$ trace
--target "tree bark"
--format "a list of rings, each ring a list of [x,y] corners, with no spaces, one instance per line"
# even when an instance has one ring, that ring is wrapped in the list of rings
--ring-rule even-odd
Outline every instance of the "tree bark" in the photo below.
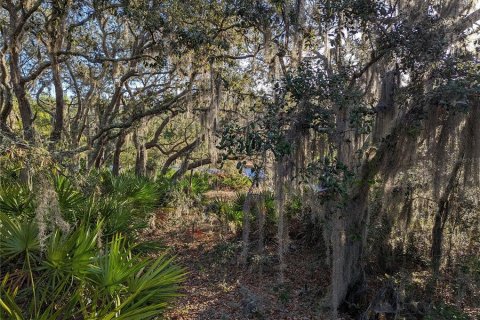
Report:
[[[136,150],[136,151],[135,174],[140,177],[145,177],[147,172],[146,163],[147,165],[147,150],[144,141],[143,137],[140,137],[138,132],[137,131],[134,135]],[[138,130],[142,130],[144,129],[140,129]]]
[[[61,82],[60,69],[58,61],[54,54],[51,55],[52,63],[52,75],[55,91],[55,98],[56,102],[54,123],[50,138],[53,144],[54,145],[61,140],[64,123],[64,106],[63,87]]]
[[[242,209],[243,213],[242,232],[242,251],[239,258],[239,264],[246,265],[248,257],[249,246],[250,228],[250,218],[252,206],[252,195],[253,183],[246,196],[244,204]]]
[[[120,171],[120,158],[122,150],[122,148],[125,142],[126,134],[123,133],[118,136],[115,148],[112,164],[112,173],[114,176],[118,176]]]
[[[370,189],[370,181],[389,164],[408,147],[413,147],[412,142],[417,141],[408,134],[408,126],[404,126],[405,122],[412,121],[418,111],[418,107],[412,107],[392,129],[390,134],[386,136],[378,146],[376,153],[371,159],[365,159],[359,169],[359,180],[349,192],[349,201],[344,208],[334,211],[333,229],[331,234],[332,256],[332,294],[331,298],[333,317],[335,317],[338,308],[347,296],[354,291],[363,288],[365,279],[363,257],[367,237],[369,216],[367,205]],[[343,159],[339,153],[339,160]]]
[[[167,173],[170,166],[173,162],[184,155],[191,153],[197,146],[201,140],[201,138],[196,138],[192,143],[188,144],[169,157],[164,164],[161,170],[161,174],[164,175]],[[188,167],[187,165],[185,169],[189,168]]]
[[[24,30],[25,25],[28,20],[39,7],[43,1],[38,0],[35,2],[30,4],[30,8],[26,8],[24,3],[21,2],[17,5],[10,1],[6,2],[4,6],[7,10],[9,14],[9,19],[8,50],[10,57],[10,79],[13,91],[17,99],[18,106],[20,113],[23,129],[24,137],[29,143],[34,143],[35,137],[35,133],[33,125],[33,120],[34,122],[31,106],[27,97],[26,86],[25,88],[26,82],[22,77],[20,61],[20,46],[21,36]],[[30,76],[34,78],[39,75],[34,73],[34,74]],[[22,14],[18,15],[21,10]]]
[[[25,139],[30,142],[34,142],[35,133],[33,125],[33,115],[30,103],[27,97],[26,89],[25,84],[22,80],[19,62],[18,42],[17,44],[16,42],[11,44],[10,51],[10,71],[11,79],[13,86],[13,90],[17,99],[19,109],[23,128],[24,136]]]
[[[256,204],[257,210],[257,218],[258,222],[257,226],[258,230],[258,247],[257,245],[258,254],[262,257],[263,257],[264,251],[264,247],[265,237],[264,232],[266,216],[265,197],[265,196],[262,192],[258,197]]]
[[[5,55],[2,53],[0,53],[0,84],[2,89],[1,93],[2,97],[2,104],[0,104],[0,129],[5,131],[10,131],[7,124],[7,120],[13,108],[13,99],[12,90],[10,86],[9,79],[9,75],[7,69],[7,63],[5,59]]]
[[[445,225],[450,213],[450,198],[454,190],[455,185],[458,179],[458,176],[464,160],[464,148],[462,147],[457,160],[453,168],[447,185],[439,201],[437,211],[435,215],[434,224],[432,231],[431,261],[433,274],[435,283],[439,273],[443,252],[443,233]]]
[[[50,36],[49,53],[51,63],[52,79],[54,85],[55,95],[55,114],[53,126],[50,138],[53,150],[56,144],[61,140],[64,127],[64,115],[65,111],[63,86],[61,76],[60,64],[57,53],[61,50],[65,33],[65,15],[69,5],[69,1],[67,0],[62,3],[53,1],[53,13],[52,18],[49,22],[47,28],[49,31]]]

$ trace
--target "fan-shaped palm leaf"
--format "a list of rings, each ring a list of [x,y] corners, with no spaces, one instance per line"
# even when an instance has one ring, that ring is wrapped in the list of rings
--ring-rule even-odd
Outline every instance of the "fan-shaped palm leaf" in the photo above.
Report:
[[[33,197],[31,193],[28,188],[17,183],[10,183],[7,185],[0,185],[0,212],[19,217],[27,216],[32,217],[34,213]]]
[[[31,221],[22,222],[19,218],[10,217],[3,213],[0,213],[0,256],[3,260],[4,264],[14,258],[21,256],[26,259],[35,259],[40,248],[37,236],[38,230],[36,224]]]

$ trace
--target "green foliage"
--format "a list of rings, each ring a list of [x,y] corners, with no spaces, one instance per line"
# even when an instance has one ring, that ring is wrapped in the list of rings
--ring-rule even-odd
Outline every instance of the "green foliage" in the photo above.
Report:
[[[154,272],[147,276],[149,266],[139,262],[134,250],[154,249],[155,243],[137,244],[139,234],[156,208],[175,196],[181,210],[203,206],[203,193],[212,188],[211,176],[195,173],[176,181],[167,176],[153,182],[126,173],[117,178],[106,172],[95,172],[85,184],[60,175],[53,178],[60,210],[73,229],[67,234],[54,229],[49,235],[35,225],[35,186],[27,187],[14,181],[26,171],[44,172],[53,167],[88,171],[93,166],[110,165],[116,137],[120,151],[129,151],[150,140],[149,163],[175,158],[187,165],[204,158],[209,135],[223,130],[219,145],[225,161],[234,157],[256,159],[274,156],[276,162],[287,164],[289,178],[313,158],[305,173],[307,182],[313,184],[322,200],[328,202],[327,212],[335,212],[346,221],[346,240],[362,240],[357,221],[371,221],[374,231],[384,231],[385,243],[401,230],[412,235],[413,213],[395,215],[395,202],[385,198],[383,210],[389,214],[377,229],[374,220],[336,212],[334,206],[370,204],[369,189],[378,175],[386,178],[387,188],[400,169],[412,165],[430,171],[432,156],[445,161],[445,168],[435,168],[441,179],[446,178],[457,151],[462,150],[460,174],[470,180],[468,166],[478,167],[478,120],[470,124],[469,114],[478,119],[479,74],[477,44],[470,42],[478,30],[470,28],[478,19],[478,12],[468,17],[470,1],[418,1],[418,8],[395,1],[355,0],[315,1],[117,1],[73,1],[67,7],[56,1],[40,1],[32,7],[29,1],[5,2],[0,19],[7,27],[0,30],[6,44],[17,44],[20,63],[6,63],[2,71],[2,122],[0,148],[0,211],[1,219],[0,252],[12,272],[3,283],[2,304],[9,317],[24,318],[23,311],[33,309],[33,318],[140,318],[157,310],[126,310],[140,301],[155,309],[156,302],[144,292],[134,296],[140,286],[128,275],[133,272],[155,286]],[[214,201],[213,208],[222,220],[241,225],[245,195],[234,201]],[[47,53],[59,49],[48,47],[56,39],[69,43],[68,64],[62,59],[57,69]],[[273,195],[265,195],[267,237],[275,233],[277,220]],[[241,191],[251,184],[245,176],[228,176],[220,180],[221,186]],[[464,273],[478,275],[478,263],[455,260],[457,245],[449,243],[449,254]],[[338,261],[346,264],[345,274],[358,263],[357,245]],[[285,209],[287,218],[296,216],[303,210],[300,198],[291,198]],[[451,211],[460,216],[458,198],[466,198],[467,183],[459,195],[446,195]],[[451,217],[442,220],[442,230],[457,224],[452,234],[473,235]],[[374,104],[388,95],[395,107],[383,117],[384,108],[373,109]],[[391,131],[383,140],[366,136],[373,128],[378,115],[379,131]],[[59,141],[48,138],[54,125],[62,124],[55,116],[64,115]],[[414,199],[431,198],[435,204],[439,197],[427,186]],[[410,207],[431,219],[432,204],[425,208],[416,203]],[[353,171],[362,173],[362,188],[354,189]],[[52,89],[48,81],[58,68],[61,81]],[[448,141],[450,157],[436,157],[448,151],[436,139]],[[66,305],[49,304],[50,297],[61,297]],[[7,62],[17,61],[14,50],[7,51]],[[348,167],[339,161],[340,155],[352,157]],[[9,160],[21,154],[24,161],[9,165]],[[133,156],[129,153],[127,162],[122,156],[122,165],[130,167]],[[65,106],[56,105],[61,93],[63,88]],[[192,139],[199,141],[186,149],[182,147]],[[378,153],[363,152],[371,144]],[[390,71],[399,77],[389,84]],[[429,145],[437,145],[439,152],[431,152]],[[7,21],[18,21],[11,31]],[[365,162],[355,161],[355,150]],[[403,220],[407,223],[403,229],[396,228]],[[477,244],[469,245],[468,251],[475,251]],[[8,108],[8,101],[14,101],[13,111]],[[257,214],[250,215],[254,227]]]
[[[272,151],[276,158],[278,158],[291,152],[291,146],[284,136],[284,132],[279,129],[277,119],[265,118],[263,122],[251,123],[244,127],[240,126],[234,121],[225,124],[221,135],[221,139],[219,143],[218,148],[224,151],[223,158],[225,160],[231,155],[245,155],[250,156],[262,154],[268,150]]]
[[[212,201],[208,207],[209,211],[217,215],[218,219],[225,224],[231,223],[237,227],[241,227],[243,222],[244,216],[243,209],[247,194],[242,192],[238,192],[235,199],[231,199],[217,198]],[[266,235],[273,237],[276,231],[276,226],[277,220],[274,195],[270,192],[265,192],[259,197],[263,197],[265,206],[265,223]],[[256,222],[258,215],[258,208],[254,205],[250,218],[253,230],[257,227]],[[294,205],[289,209],[292,213],[296,210]]]
[[[38,229],[35,223],[27,219],[23,222],[21,218],[15,217],[10,217],[3,213],[0,213],[0,254],[5,260],[2,259],[2,264],[10,261],[8,260],[16,258],[16,263],[27,264],[32,260],[36,259],[40,249],[39,242],[37,237],[38,233]]]
[[[99,182],[100,188],[89,188],[88,184],[76,186],[67,176],[57,175],[51,177],[61,212],[72,227],[70,231],[62,231],[53,225],[50,232],[40,231],[35,218],[35,195],[20,183],[2,180],[0,191],[0,259],[2,263],[0,274],[2,281],[0,288],[0,319],[56,319],[60,318],[105,319],[151,319],[160,315],[171,299],[177,296],[180,283],[184,280],[184,271],[173,264],[173,260],[163,255],[157,258],[150,258],[137,254],[149,249],[161,250],[157,243],[139,243],[137,237],[139,231],[147,226],[148,218],[158,202],[158,187],[155,183],[129,175],[117,177],[103,173],[91,175],[89,182],[94,185]],[[90,190],[86,196],[79,190]]]
[[[134,210],[143,211],[149,211],[156,207],[159,201],[159,195],[158,186],[153,182],[145,178],[136,176],[130,173],[122,174],[117,177],[113,176],[110,172],[105,172],[102,177],[102,193],[113,197],[120,202]]]
[[[73,281],[76,279],[82,279],[95,269],[94,265],[95,261],[97,243],[100,239],[102,223],[98,223],[94,229],[90,229],[86,224],[82,224],[69,234],[62,234],[59,230],[55,230],[48,240],[43,260],[40,264],[39,269],[43,274],[42,281],[42,285],[50,288],[55,286],[63,280]]]
[[[93,222],[99,219],[104,220],[105,227],[104,228],[104,235],[109,237],[117,233],[121,233],[130,238],[135,238],[137,231],[147,227],[149,213],[146,213],[142,210],[134,210],[132,205],[126,201],[122,201],[112,196],[106,196],[92,199],[89,216],[91,221]]]
[[[0,181],[0,212],[11,215],[18,216],[25,216],[32,217],[34,213],[33,197],[30,191],[27,187],[16,182]]]
[[[297,216],[302,212],[303,206],[301,197],[297,196],[292,196],[292,197],[290,200],[287,204],[286,210],[287,216],[291,218]]]
[[[365,101],[363,92],[359,87],[352,85],[350,80],[351,74],[346,70],[340,70],[336,73],[330,73],[322,60],[314,61],[308,60],[302,62],[297,69],[289,72],[279,81],[275,83],[273,96],[264,96],[261,102],[261,116],[243,126],[239,125],[238,119],[233,119],[225,124],[218,148],[224,151],[224,160],[230,155],[260,156],[271,150],[277,160],[281,160],[283,156],[292,154],[295,150],[294,137],[313,132],[324,135],[332,136],[336,134],[337,119],[336,110],[341,109],[349,110],[346,121],[359,133],[368,133],[372,130],[374,122],[374,111],[373,106]],[[251,110],[256,113],[260,110]]]
[[[75,215],[80,211],[85,209],[84,207],[86,200],[82,193],[75,188],[70,179],[62,175],[56,175],[54,178],[54,187],[57,194],[59,203],[60,209],[67,220],[72,221],[77,221],[78,217]]]
[[[318,182],[322,189],[322,201],[339,198],[345,200],[348,195],[348,188],[353,184],[354,174],[345,165],[336,159],[331,159],[326,157],[321,161],[313,162],[308,165],[305,172],[305,178],[308,180],[312,180]]]
[[[129,174],[123,174],[117,177],[108,172],[94,173],[88,177],[89,181],[81,189],[93,189],[88,197],[84,197],[73,185],[68,178],[62,177],[57,179],[55,184],[61,209],[70,222],[77,224],[82,221],[94,226],[98,221],[102,221],[102,234],[108,239],[118,233],[122,234],[130,244],[134,243],[139,232],[147,227],[151,215],[160,202],[160,188],[155,182]],[[89,185],[96,185],[96,180],[101,188],[93,188]]]
[[[56,319],[61,315],[68,318],[99,319],[151,319],[161,314],[172,298],[178,296],[179,285],[184,279],[184,273],[182,269],[174,265],[172,260],[164,255],[152,259],[133,255],[124,237],[118,234],[112,237],[106,248],[101,248],[102,224],[98,223],[93,229],[87,224],[81,224],[70,234],[62,234],[58,229],[48,237],[44,254],[39,254],[38,231],[32,222],[24,223],[16,218],[1,214],[1,251],[2,267],[1,274],[3,279],[0,289],[0,317],[16,319]],[[20,274],[18,268],[22,270]]]
[[[436,79],[435,86],[432,91],[428,93],[426,98],[431,104],[439,106],[451,113],[466,113],[472,108],[473,102],[471,97],[480,94],[480,76],[478,70],[478,63],[461,60],[453,56],[449,56],[439,62],[433,73]]]
[[[441,305],[434,306],[430,312],[425,316],[425,320],[466,320],[470,319],[470,317],[462,311],[456,307],[451,305],[443,304],[439,304]]]
[[[220,186],[226,188],[233,190],[244,190],[250,186],[252,182],[249,178],[243,175],[237,174],[230,174],[232,175],[227,175],[219,181]]]
[[[172,190],[174,184],[171,178],[172,174],[174,173],[167,173],[167,175],[162,175],[157,177],[155,181],[157,187],[159,199],[159,205],[165,205],[171,200],[170,196],[171,188]]]
[[[199,196],[211,189],[210,180],[209,182],[210,177],[207,173],[195,172],[193,174],[189,174],[183,177],[178,182],[175,187],[179,190],[181,190],[188,194],[194,195],[195,196]]]
[[[209,209],[217,215],[218,219],[224,223],[232,223],[237,227],[241,226],[243,218],[243,213],[242,208],[239,208],[234,201],[230,200],[226,200],[221,198],[214,199],[209,208]]]
[[[213,264],[224,265],[234,260],[236,256],[241,248],[241,243],[239,242],[224,242],[217,244],[212,250],[214,260]]]
[[[361,106],[357,106],[350,111],[350,118],[349,116],[351,126],[356,129],[359,134],[367,134],[371,132],[375,123],[375,113],[371,107]]]
[[[276,205],[275,196],[273,192],[265,191],[259,196],[264,198],[263,199],[265,207],[265,235],[268,237],[272,237],[276,234],[277,228],[278,217],[277,216],[277,210]],[[236,202],[238,203],[239,198]]]

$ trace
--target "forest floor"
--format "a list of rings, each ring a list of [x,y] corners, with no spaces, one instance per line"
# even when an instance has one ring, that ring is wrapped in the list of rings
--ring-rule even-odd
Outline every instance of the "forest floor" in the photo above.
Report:
[[[252,258],[248,267],[238,266],[237,261],[241,247],[239,237],[231,232],[226,235],[220,231],[219,224],[211,220],[200,223],[193,229],[191,224],[184,224],[182,228],[166,222],[156,228],[149,237],[162,239],[178,263],[187,269],[188,275],[182,291],[183,296],[175,302],[173,308],[166,313],[166,319],[298,319],[322,319],[321,314],[325,314],[319,303],[325,294],[329,281],[329,271],[324,265],[324,258],[320,257],[317,250],[292,243],[288,254],[284,285],[279,286],[278,263],[273,245],[267,244],[263,260]]]
[[[184,320],[191,319],[219,320],[254,319],[299,319],[328,319],[325,298],[328,288],[330,271],[319,248],[306,245],[303,240],[291,240],[286,260],[285,280],[283,285],[279,285],[279,264],[273,239],[267,240],[263,256],[258,255],[253,248],[247,267],[239,265],[237,261],[241,250],[241,235],[225,229],[215,217],[197,217],[193,220],[183,221],[173,217],[168,212],[158,212],[155,226],[146,237],[151,240],[161,240],[168,249],[170,254],[176,257],[176,262],[188,271],[187,279],[181,292],[183,296],[177,299],[165,315],[166,319]],[[480,319],[480,307],[464,308],[470,319]],[[381,279],[369,282],[370,289],[378,289],[382,286]],[[412,276],[425,273],[412,272]],[[452,319],[448,314],[443,319]],[[446,298],[449,294],[441,294]]]

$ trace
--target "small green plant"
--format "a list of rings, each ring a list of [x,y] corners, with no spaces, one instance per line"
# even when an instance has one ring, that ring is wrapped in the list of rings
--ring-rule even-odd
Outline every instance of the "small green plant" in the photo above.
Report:
[[[206,173],[194,172],[193,174],[189,174],[185,175],[182,179],[177,182],[176,188],[185,192],[192,195],[197,196],[202,194],[206,192],[211,189],[210,180],[210,176]]]
[[[451,305],[443,304],[443,303],[433,307],[431,311],[425,316],[425,320],[467,320],[471,318],[462,311],[456,307]]]
[[[220,263],[218,264],[224,265],[229,262],[233,260],[236,256],[242,245],[238,242],[222,242],[213,248],[213,251],[215,259],[215,263]]]
[[[142,177],[138,177],[130,173],[126,173],[118,176],[114,176],[109,172],[103,174],[102,181],[103,190],[101,194],[113,197],[120,202],[123,202],[131,208],[135,210],[150,211],[157,206],[159,199],[159,194],[158,185],[154,183],[154,182]]]
[[[21,184],[14,182],[0,181],[0,211],[7,214],[17,216],[26,216],[33,217],[34,213],[33,195],[27,187]]]
[[[279,301],[283,304],[285,305],[286,304],[290,301],[291,297],[291,290],[288,286],[284,285],[280,285],[276,287],[275,286],[274,291],[277,293]]]
[[[221,178],[220,184],[222,187],[227,188],[233,190],[245,190],[249,188],[252,182],[248,177],[238,174],[231,174],[233,175],[228,175],[222,179]]]
[[[0,213],[0,257],[2,257],[2,265],[8,264],[23,266],[28,265],[33,261],[37,260],[40,247],[39,242],[37,237],[38,233],[38,229],[35,223],[27,219],[24,220],[18,217],[12,218],[3,213]]]
[[[276,232],[277,224],[277,217],[276,212],[275,197],[272,192],[265,191],[261,194],[255,196],[258,198],[262,198],[264,205],[265,222],[264,226],[265,230],[265,235],[268,237],[273,237]],[[236,212],[240,215],[238,218],[243,220],[243,207],[246,199],[247,193],[238,193],[232,205],[232,211]],[[256,206],[252,209],[251,222],[254,228],[256,227],[256,220],[258,217],[259,212]],[[241,221],[238,222],[241,223]]]
[[[210,206],[210,210],[214,212],[217,216],[220,221],[225,224],[232,223],[238,227],[242,224],[243,217],[243,213],[242,209],[237,206],[234,201],[217,198],[213,200]]]
[[[62,175],[57,175],[53,177],[54,183],[54,187],[58,197],[59,206],[63,214],[68,221],[72,222],[76,222],[81,218],[76,215],[85,208],[82,207],[86,204],[85,198],[81,192],[74,186],[70,179]]]
[[[297,196],[293,196],[291,200],[287,203],[287,209],[286,207],[287,216],[291,218],[297,216],[302,212],[303,206],[301,197]]]

